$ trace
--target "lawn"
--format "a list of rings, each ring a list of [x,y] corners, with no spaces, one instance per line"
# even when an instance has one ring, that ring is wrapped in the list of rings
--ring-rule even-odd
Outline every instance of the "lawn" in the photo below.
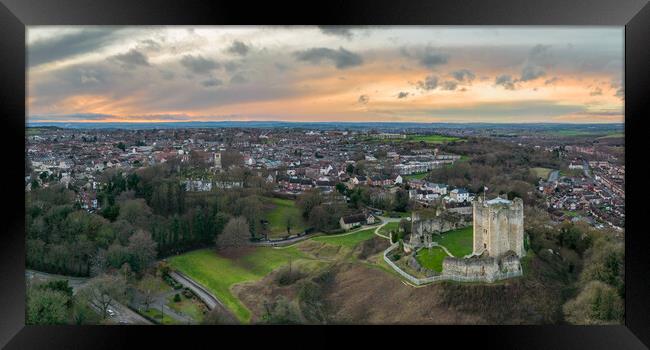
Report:
[[[421,266],[434,271],[438,272],[442,272],[442,263],[444,258],[448,256],[441,248],[435,247],[430,248],[423,248],[417,252],[416,259]]]
[[[287,199],[271,198],[269,201],[273,208],[266,214],[266,218],[269,222],[269,229],[272,237],[278,237],[287,235],[287,217],[290,217],[292,221],[291,234],[296,234],[303,231],[308,227],[301,215],[300,210],[295,204],[295,201]]]
[[[428,172],[425,172],[421,173],[408,175],[404,175],[405,179],[410,180],[421,180],[425,178],[428,174]]]
[[[149,317],[156,320],[159,323],[165,325],[177,324],[177,321],[168,315],[166,314],[162,314],[161,310],[160,310],[156,308],[151,308],[148,310],[142,312],[145,314]]]
[[[436,235],[433,236],[433,241],[435,241],[439,244],[445,247],[456,257],[462,258],[466,255],[471,254],[473,250],[473,226],[450,231],[444,233],[440,236]]]
[[[278,249],[257,247],[249,253],[236,259],[232,259],[221,256],[211,249],[198,250],[173,257],[169,259],[170,265],[174,268],[182,272],[212,291],[236,316],[241,322],[248,323],[251,317],[251,312],[231,293],[230,288],[235,284],[250,281],[257,281],[278,267],[288,264],[289,259],[299,259],[305,257],[296,247],[288,247],[284,249]]]
[[[372,229],[368,229],[345,234],[328,236],[320,236],[312,238],[311,240],[325,243],[352,248],[361,242],[372,238],[374,235],[375,228],[370,228]]]
[[[195,321],[199,323],[203,320],[204,312],[204,308],[201,302],[195,299],[189,299],[180,293],[181,297],[181,301],[177,302],[174,301],[174,295],[170,295],[168,298],[167,306],[175,311],[189,316]]]
[[[552,169],[548,168],[538,167],[532,167],[534,168],[530,168],[530,170],[536,177],[544,179],[547,179]]]
[[[381,234],[388,236],[391,231],[397,231],[399,227],[399,222],[389,222],[380,229],[379,232]]]

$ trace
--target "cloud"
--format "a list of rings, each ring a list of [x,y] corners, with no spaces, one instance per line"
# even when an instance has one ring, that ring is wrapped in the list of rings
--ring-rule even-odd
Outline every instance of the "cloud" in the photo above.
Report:
[[[556,77],[551,77],[553,78],[548,79],[543,83],[546,85],[550,85],[554,84],[559,81],[560,81],[560,78]]]
[[[432,48],[427,46],[425,48],[418,50],[417,49],[412,52],[405,47],[400,48],[400,54],[408,58],[415,58],[421,66],[431,69],[435,68],[437,66],[442,65],[447,63],[449,56],[446,54],[440,53],[436,51]]]
[[[523,68],[521,76],[518,81],[529,81],[534,80],[545,75],[546,74],[543,68],[539,66],[528,64]]]
[[[284,72],[289,69],[289,66],[285,64],[281,63],[275,63],[274,65],[276,69],[280,71],[280,72]]]
[[[358,103],[363,104],[368,104],[370,99],[368,95],[360,95],[358,99]]]
[[[420,89],[428,91],[429,90],[433,90],[437,88],[438,86],[438,81],[439,81],[438,77],[431,75],[430,75],[426,77],[424,81],[419,81],[416,83],[416,87]]]
[[[333,62],[337,69],[344,69],[361,65],[363,62],[362,56],[358,55],[341,47],[337,50],[326,48],[314,48],[302,51],[294,52],[294,56],[300,61],[305,61],[314,64],[320,64],[323,60]]]
[[[449,91],[456,90],[457,86],[458,86],[458,82],[454,81],[443,81],[441,85],[441,89]]]
[[[193,73],[198,74],[205,74],[209,73],[214,70],[220,68],[220,64],[212,60],[204,58],[200,55],[196,56],[188,55],[184,55],[179,63],[183,66],[189,70]]]
[[[590,92],[590,96],[598,96],[603,94],[602,89],[600,87],[596,87],[595,89]]]
[[[245,83],[249,81],[245,76],[240,73],[237,73],[230,78],[230,83],[233,84],[241,84]]]
[[[495,81],[495,85],[500,85],[509,90],[514,90],[515,88],[514,82],[511,76],[506,74],[504,74],[497,77],[496,77]]]
[[[241,41],[235,40],[232,44],[228,49],[228,52],[242,56],[244,56],[250,51],[250,47]]]
[[[351,39],[353,36],[353,34],[350,26],[346,26],[324,25],[322,26],[318,26],[318,27],[323,34],[342,37],[347,39]]]
[[[398,99],[402,99],[407,97],[409,96],[409,92],[399,92],[397,96]]]
[[[227,72],[233,72],[240,68],[241,66],[241,64],[233,61],[229,61],[225,63],[224,64],[224,68],[225,68]]]
[[[467,69],[462,69],[452,72],[451,74],[457,81],[462,82],[469,82],[473,81],[476,77],[474,73]]]
[[[419,63],[423,66],[430,69],[440,65],[446,64],[448,61],[448,55],[433,52],[428,49],[418,57]]]
[[[201,84],[202,85],[205,87],[211,87],[223,85],[223,83],[220,79],[214,78],[209,78],[209,79],[202,81]]]
[[[132,69],[138,66],[151,66],[146,55],[136,49],[132,49],[125,53],[116,55],[109,57],[109,60],[116,62],[123,67],[128,69]]]
[[[90,52],[96,51],[104,47],[110,42],[116,40],[119,31],[113,28],[108,29],[89,29],[70,34],[58,36],[54,38],[42,39],[28,45],[28,64],[32,67],[51,62],[62,60]]]
[[[624,87],[619,87],[621,88],[618,88],[614,96],[618,97],[622,99],[624,99]]]

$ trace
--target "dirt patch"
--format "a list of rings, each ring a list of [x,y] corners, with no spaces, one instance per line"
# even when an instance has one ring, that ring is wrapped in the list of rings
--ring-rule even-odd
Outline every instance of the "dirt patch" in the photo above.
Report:
[[[341,257],[342,254],[349,253],[349,250],[343,247],[335,245],[327,244],[322,242],[310,241],[305,241],[298,247],[301,251],[319,259],[332,260]]]
[[[284,297],[288,300],[294,300],[297,295],[296,281],[290,285],[284,286],[279,286],[276,280],[279,270],[276,270],[259,281],[255,282],[248,282],[235,285],[231,288],[232,293],[250,310],[252,315],[251,319],[251,323],[261,323],[265,310],[264,306],[266,302],[271,302],[275,300],[280,296]]]
[[[364,260],[371,256],[384,251],[390,246],[388,240],[376,236],[371,239],[364,241],[355,248],[355,253],[358,258]]]
[[[476,324],[484,323],[482,318],[468,314],[440,305],[440,295],[439,286],[433,285],[417,288],[403,284],[401,280],[386,272],[360,264],[348,264],[339,268],[333,283],[326,292],[326,300],[332,313],[331,317],[334,323],[365,324]]]

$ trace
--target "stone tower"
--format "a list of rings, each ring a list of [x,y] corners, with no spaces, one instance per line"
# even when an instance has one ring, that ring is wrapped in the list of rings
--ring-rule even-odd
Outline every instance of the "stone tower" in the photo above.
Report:
[[[220,152],[216,152],[214,155],[214,165],[216,170],[220,170],[222,169],[221,160],[221,154]]]
[[[525,253],[523,238],[523,202],[520,198],[516,198],[511,201],[505,198],[499,197],[489,200],[484,200],[480,197],[473,202],[473,254],[479,255],[485,251],[492,257],[498,257],[509,251],[512,251],[520,257],[524,257]]]

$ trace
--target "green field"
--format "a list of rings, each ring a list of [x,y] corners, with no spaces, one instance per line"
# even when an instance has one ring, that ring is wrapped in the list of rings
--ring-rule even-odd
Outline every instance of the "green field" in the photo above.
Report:
[[[427,143],[439,144],[441,143],[457,141],[461,140],[460,138],[456,137],[440,135],[433,134],[431,135],[412,135],[407,137],[407,141],[418,142],[423,141]]]
[[[290,247],[283,249],[264,248],[260,247],[237,259],[231,259],[220,256],[213,249],[203,249],[176,256],[169,259],[170,265],[174,268],[189,276],[210,290],[233,312],[240,321],[248,323],[251,317],[251,313],[230,291],[231,286],[238,283],[259,280],[278,267],[288,264],[289,259],[295,260],[305,257],[296,247]]]
[[[296,234],[304,231],[308,227],[301,214],[300,209],[295,206],[295,201],[287,199],[272,198],[269,201],[273,208],[266,213],[266,218],[269,222],[270,237],[278,237],[287,235],[287,217],[290,217],[292,221],[291,226],[291,234]]]
[[[538,167],[533,167],[535,168],[530,168],[530,170],[536,177],[540,178],[547,179],[552,169],[548,168]]]
[[[448,256],[444,250],[440,248],[436,247],[430,248],[423,248],[417,252],[416,259],[421,266],[434,271],[438,272],[442,272],[442,263],[444,258]]]
[[[340,235],[324,236],[320,236],[312,238],[313,241],[322,242],[324,243],[352,248],[361,242],[373,238],[375,229],[371,228],[372,229],[368,229]]]
[[[421,180],[425,178],[428,174],[428,172],[424,172],[422,173],[407,175],[405,175],[404,178],[408,180]]]
[[[449,231],[444,233],[440,236],[436,235],[433,236],[433,241],[435,241],[439,244],[445,247],[456,257],[462,258],[466,255],[471,254],[473,250],[473,226],[468,226],[468,227],[456,230]]]
[[[379,232],[381,234],[388,236],[391,231],[397,231],[399,227],[399,222],[389,222],[380,229]]]

